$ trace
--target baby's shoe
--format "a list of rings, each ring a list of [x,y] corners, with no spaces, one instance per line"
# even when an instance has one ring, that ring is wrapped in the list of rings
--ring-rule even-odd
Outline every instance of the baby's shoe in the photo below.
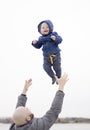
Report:
[[[54,78],[56,77],[52,78],[52,83],[53,85],[56,81],[56,78]]]

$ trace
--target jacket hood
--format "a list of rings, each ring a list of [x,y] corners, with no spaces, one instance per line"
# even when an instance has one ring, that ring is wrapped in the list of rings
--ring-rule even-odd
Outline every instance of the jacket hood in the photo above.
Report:
[[[41,24],[43,23],[47,23],[50,29],[50,32],[49,33],[53,32],[53,23],[49,20],[43,20],[45,21],[41,21],[38,25],[38,31],[41,35],[41,30],[40,32],[41,28]]]

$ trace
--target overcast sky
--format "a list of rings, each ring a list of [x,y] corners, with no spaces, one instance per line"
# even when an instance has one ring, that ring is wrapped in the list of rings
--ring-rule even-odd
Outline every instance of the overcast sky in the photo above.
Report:
[[[51,84],[51,80],[48,76],[44,71],[42,66],[43,62],[42,50],[40,49],[38,50],[32,47],[31,43],[33,39],[37,39],[40,35],[37,31],[37,26],[40,21],[44,20],[49,19],[53,22],[54,26],[54,31],[58,32],[58,34],[62,36],[63,40],[62,45],[61,43],[60,47],[62,51],[61,53],[62,61],[62,73],[67,72],[69,76],[69,80],[65,88],[65,96],[62,110],[61,117],[90,117],[90,56],[90,14],[90,0],[54,0],[56,1],[48,0],[6,0],[1,0],[0,3],[0,105],[0,116],[11,116],[16,104],[17,98],[21,91],[24,85],[26,79],[32,78],[33,83],[30,89],[27,94],[28,98],[27,105],[36,116],[42,116],[49,108],[51,104],[55,94],[58,88],[56,84],[54,85]]]

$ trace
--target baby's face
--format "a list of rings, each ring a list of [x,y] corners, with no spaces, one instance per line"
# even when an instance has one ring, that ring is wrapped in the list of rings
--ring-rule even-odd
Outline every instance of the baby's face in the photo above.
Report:
[[[49,28],[48,24],[46,23],[42,23],[41,28],[41,34],[46,35],[48,34],[50,29]]]

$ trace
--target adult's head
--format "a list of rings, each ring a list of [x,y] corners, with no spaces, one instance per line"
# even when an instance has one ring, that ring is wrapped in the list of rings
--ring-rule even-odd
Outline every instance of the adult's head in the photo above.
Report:
[[[17,107],[14,112],[12,118],[13,122],[18,126],[19,126],[23,125],[27,123],[31,120],[32,120],[33,116],[33,115],[30,110],[26,107],[22,106],[18,107]]]

